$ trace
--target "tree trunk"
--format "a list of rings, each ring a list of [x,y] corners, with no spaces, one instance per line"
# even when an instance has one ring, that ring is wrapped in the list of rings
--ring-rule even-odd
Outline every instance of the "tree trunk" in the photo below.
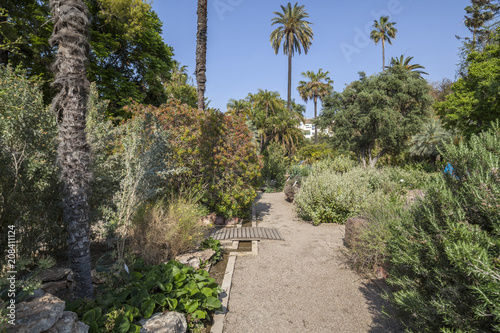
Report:
[[[366,168],[366,158],[365,156],[366,152],[366,148],[362,148],[361,150],[360,159],[362,163],[364,168]]]
[[[385,41],[383,37],[382,40],[382,48],[383,62],[383,66],[382,68],[384,72],[385,70]]]
[[[196,59],[196,71],[195,69],[197,84],[198,106],[198,110],[203,111],[205,110],[204,99],[206,79],[206,60],[207,38],[207,0],[198,0],[197,17],[198,15],[197,28],[197,36]]]
[[[292,75],[291,77],[292,71],[292,44],[289,40],[288,60],[288,90],[287,105],[289,113],[291,114],[291,87]]]
[[[370,157],[370,162],[369,166],[372,168],[374,168],[377,162],[380,158],[381,157],[385,154],[385,150],[383,148],[382,151],[379,152],[376,157],[372,159]]]
[[[316,122],[317,114],[317,96],[314,96],[314,119]],[[315,144],[319,143],[318,142],[317,133],[317,126],[315,121]]]
[[[63,205],[63,215],[68,227],[68,254],[76,285],[75,292],[76,296],[84,298],[93,297],[93,288],[91,279],[90,246],[89,203],[91,174],[90,165],[90,148],[87,141],[85,129],[86,123],[86,113],[89,84],[86,75],[87,56],[89,51],[87,7],[82,0],[51,0],[50,4],[55,23],[52,36],[49,41],[52,46],[56,46],[58,50],[56,60],[53,66],[55,77],[53,84],[59,91],[54,98],[52,105],[53,110],[57,111],[59,128],[58,141],[58,163],[60,167],[64,198]]]

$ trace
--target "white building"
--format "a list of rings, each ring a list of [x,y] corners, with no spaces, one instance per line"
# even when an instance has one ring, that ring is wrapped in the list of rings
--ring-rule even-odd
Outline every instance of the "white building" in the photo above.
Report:
[[[312,122],[313,122],[313,119],[307,119],[306,118],[305,123],[300,123],[299,127],[304,133],[305,138],[309,139],[313,139],[314,138],[314,134],[315,126]],[[328,129],[322,130],[318,128],[318,134],[322,133],[325,134],[330,135],[330,131]]]

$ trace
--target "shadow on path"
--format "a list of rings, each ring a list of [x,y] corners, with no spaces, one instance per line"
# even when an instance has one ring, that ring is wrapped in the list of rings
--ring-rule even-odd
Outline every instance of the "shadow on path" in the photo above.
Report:
[[[367,302],[369,310],[373,317],[372,328],[367,332],[372,333],[397,333],[404,332],[404,328],[393,318],[388,317],[387,313],[391,313],[394,311],[388,301],[382,298],[383,290],[373,281],[363,282],[359,289],[362,293]]]

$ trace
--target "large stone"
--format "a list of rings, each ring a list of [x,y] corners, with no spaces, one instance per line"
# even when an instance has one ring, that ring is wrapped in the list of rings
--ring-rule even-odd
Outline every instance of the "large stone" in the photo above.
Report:
[[[206,249],[202,251],[193,251],[176,256],[175,259],[176,260],[185,265],[191,266],[192,267],[196,269],[200,269],[200,261],[205,262],[212,258],[212,257],[215,253],[215,251],[211,249]]]
[[[71,273],[73,271],[69,268],[50,268],[40,273],[38,277],[38,279],[42,281],[40,282],[44,282],[59,281],[65,279],[67,275]]]
[[[62,318],[65,305],[64,301],[50,294],[47,294],[30,302],[24,302],[19,304],[16,313],[16,325],[9,328],[8,332],[25,333],[37,333],[45,331],[51,328],[57,322]]]
[[[369,221],[363,218],[359,217],[352,217],[347,219],[345,227],[345,235],[344,242],[347,247],[352,248],[358,240],[360,232],[368,225]]]
[[[62,281],[58,281],[50,282],[43,283],[41,288],[45,293],[50,294],[56,294],[59,292],[68,288],[70,283],[66,280]]]
[[[239,222],[240,221],[238,217],[234,217],[232,218],[226,219],[225,224],[227,226],[236,226]]]
[[[63,311],[63,315],[59,321],[53,326],[48,330],[47,329],[46,333],[87,333],[90,327],[83,323],[78,321],[78,317],[76,313],[67,311]]]
[[[167,312],[165,313],[157,313],[148,319],[144,319],[140,321],[142,327],[139,333],[183,333],[187,331],[187,322],[185,317],[183,314],[176,312]]]

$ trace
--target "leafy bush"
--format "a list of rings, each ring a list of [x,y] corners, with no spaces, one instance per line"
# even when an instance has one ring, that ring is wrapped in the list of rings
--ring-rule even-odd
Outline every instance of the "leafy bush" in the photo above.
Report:
[[[139,209],[134,219],[131,232],[132,248],[143,259],[146,264],[159,264],[173,258],[179,254],[196,248],[203,238],[206,228],[199,224],[200,218],[206,214],[206,208],[196,203],[196,197],[185,195],[173,197],[167,201],[163,200],[158,200],[153,203],[145,203]]]
[[[284,147],[280,143],[276,142],[271,142],[266,148],[263,155],[264,165],[262,170],[262,174],[263,178],[268,185],[272,181],[276,189],[281,190],[284,185],[285,181],[285,176],[287,168],[286,157],[286,151]]]
[[[350,171],[356,167],[357,163],[347,156],[343,155],[340,155],[332,159],[328,158],[317,162],[313,164],[315,172],[319,172],[323,171],[328,170],[338,173],[344,173]]]
[[[43,104],[41,88],[38,82],[28,80],[26,71],[0,66],[0,230],[0,234],[7,235],[7,226],[16,226],[17,251],[28,257],[34,255],[42,246],[47,250],[66,249],[66,236],[65,225],[62,219],[61,198],[58,176],[58,170],[55,165],[57,125],[55,117]],[[0,251],[4,253],[7,242],[1,242]],[[2,256],[0,265],[6,257]]]
[[[500,237],[500,179],[498,171],[500,164],[500,129],[498,121],[491,130],[478,136],[473,136],[469,142],[463,142],[456,146],[447,145],[442,156],[453,165],[455,171],[453,175],[446,175],[433,179],[425,199],[408,218],[403,219],[401,224],[396,226],[389,247],[394,268],[388,281],[395,287],[396,291],[390,298],[394,305],[410,318],[409,329],[417,331],[435,332],[442,331],[483,332],[500,331]]]
[[[310,144],[303,147],[298,150],[297,154],[297,158],[302,161],[306,163],[311,164],[315,162],[326,158],[330,159],[334,157],[335,153],[325,142],[320,144]]]
[[[207,249],[209,248],[215,251],[215,253],[210,260],[212,264],[214,264],[222,260],[223,256],[223,249],[219,240],[216,240],[211,237],[209,237],[209,238],[202,241],[200,245],[201,250],[202,249]]]
[[[301,218],[311,221],[316,225],[323,223],[335,223],[344,224],[347,218],[356,215],[372,192],[368,186],[367,182],[361,177],[365,170],[360,168],[355,169],[348,173],[341,174],[329,169],[324,170],[322,164],[319,167],[313,166],[312,174],[303,181],[301,189],[295,199],[298,214]]]
[[[351,248],[346,252],[348,261],[357,272],[364,274],[372,273],[377,266],[383,266],[388,263],[390,258],[387,246],[391,236],[391,230],[400,223],[400,218],[408,212],[404,208],[403,200],[394,197],[390,198],[383,195],[372,196],[370,201],[366,206],[362,214],[368,221],[365,227],[358,229],[359,233],[356,237],[358,241],[354,242]]]
[[[235,117],[223,114],[217,111],[209,110],[205,113],[176,101],[172,101],[157,108],[137,104],[128,109],[136,116],[141,116],[149,113],[157,116],[164,129],[171,133],[170,142],[174,152],[171,157],[177,168],[177,172],[164,184],[174,192],[183,187],[190,187],[203,193],[201,202],[216,212],[226,217],[243,216],[247,215],[256,193],[254,188],[258,185],[261,167],[260,159],[256,152],[256,148],[252,140],[252,136],[242,117]]]
[[[221,309],[221,303],[217,298],[221,289],[205,270],[197,270],[174,261],[155,266],[146,266],[139,260],[132,265],[129,274],[123,271],[119,274],[111,275],[109,283],[94,300],[88,300],[78,299],[72,302],[67,303],[66,310],[76,312],[80,320],[90,326],[89,332],[140,332],[139,320],[151,317],[155,312],[174,311],[186,314],[190,327],[195,326],[202,321],[208,322],[214,311]]]

